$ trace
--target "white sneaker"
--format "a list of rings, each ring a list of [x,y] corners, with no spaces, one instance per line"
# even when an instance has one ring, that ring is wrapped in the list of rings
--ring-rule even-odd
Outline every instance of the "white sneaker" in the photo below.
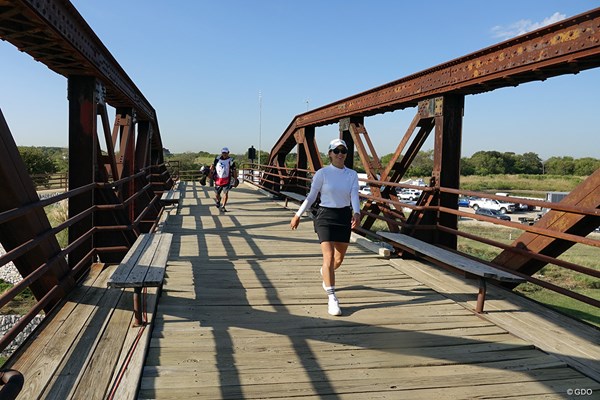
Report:
[[[335,297],[334,299],[330,299],[328,302],[328,312],[329,314],[334,316],[338,316],[342,315],[342,312],[339,306],[339,301]]]

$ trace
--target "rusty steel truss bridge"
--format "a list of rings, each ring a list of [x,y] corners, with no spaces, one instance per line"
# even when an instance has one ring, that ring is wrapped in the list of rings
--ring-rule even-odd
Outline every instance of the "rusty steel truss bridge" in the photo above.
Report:
[[[364,195],[361,226],[355,231],[370,238],[386,241],[374,231],[375,221],[383,221],[390,232],[400,232],[458,253],[458,239],[464,237],[499,249],[497,256],[486,264],[515,273],[530,282],[600,308],[600,301],[533,276],[547,263],[600,280],[600,270],[558,258],[574,245],[600,248],[600,240],[588,235],[600,225],[600,169],[595,172],[557,204],[527,199],[529,205],[551,209],[532,225],[521,225],[522,234],[508,245],[461,231],[458,222],[461,217],[473,217],[456,206],[459,195],[482,195],[460,189],[462,122],[466,96],[562,75],[571,75],[600,66],[600,7],[585,13],[420,72],[296,116],[273,146],[267,164],[260,166],[260,180],[251,182],[276,195],[286,191],[306,195],[312,173],[323,166],[316,140],[317,127],[338,123],[340,136],[348,143],[350,152],[357,152],[367,173],[372,195]],[[140,234],[153,231],[162,213],[161,195],[177,180],[163,157],[163,142],[154,108],[68,0],[0,0],[0,37],[68,80],[68,128],[69,162],[68,191],[50,199],[40,200],[7,124],[0,110],[0,242],[7,253],[0,256],[0,268],[12,261],[24,279],[0,297],[2,307],[28,287],[36,298],[36,305],[0,340],[0,349],[4,349],[39,312],[49,312],[68,295],[95,262],[119,263]],[[407,108],[415,109],[414,117],[388,163],[384,165],[373,145],[364,118]],[[414,205],[401,205],[395,188],[411,187],[402,183],[413,160],[431,134],[434,142],[434,169],[428,185]],[[68,201],[68,220],[52,227],[43,208],[61,201]],[[55,234],[67,230],[68,246],[61,248]],[[286,156],[296,149],[296,166],[286,166]],[[493,221],[480,216],[483,221],[515,227],[515,222]],[[405,248],[396,246],[397,255],[410,256]],[[115,116],[108,116],[108,105],[117,110]],[[353,167],[353,157],[347,157],[347,167]],[[486,198],[507,199],[488,194]],[[410,209],[409,214],[401,211],[403,206]]]

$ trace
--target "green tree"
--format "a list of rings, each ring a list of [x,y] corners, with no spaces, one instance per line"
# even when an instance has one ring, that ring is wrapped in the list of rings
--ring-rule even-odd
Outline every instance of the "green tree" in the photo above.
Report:
[[[256,151],[256,155],[257,159],[255,159],[255,163],[262,164],[267,164],[269,160],[270,152],[261,150],[260,153],[257,148]],[[246,150],[243,157],[244,161],[249,162],[248,152]],[[242,157],[240,157],[241,161]]]
[[[529,152],[522,155],[514,155],[515,161],[513,170],[507,173],[518,174],[542,174],[542,160],[537,154],[532,152]]]
[[[388,165],[392,158],[394,154],[395,153],[390,153],[381,157],[380,161],[381,163],[384,167]]]
[[[68,166],[69,160],[68,149],[64,148],[59,153],[55,153],[52,157],[57,168],[56,172],[65,173],[69,172],[68,171]]]
[[[412,162],[407,171],[406,176],[415,177],[431,176],[433,169],[433,159],[434,153],[433,149],[428,151],[419,151]]]
[[[596,170],[600,169],[600,160],[589,157],[585,157],[587,158],[583,158],[575,160],[574,170],[574,174],[578,176],[587,176],[593,174]]]
[[[51,174],[56,172],[57,168],[51,156],[45,151],[42,148],[25,146],[20,146],[18,149],[30,175],[43,174]]]
[[[504,155],[499,152],[495,151],[480,151],[473,154],[470,160],[474,168],[475,174],[478,175],[504,174],[506,170],[505,165],[505,159]]]
[[[558,175],[574,175],[575,169],[575,163],[573,157],[551,157],[544,163],[545,167],[545,174]]]
[[[462,157],[460,163],[460,174],[464,176],[476,175],[475,174],[475,167],[472,162],[470,158],[464,157]]]
[[[181,171],[191,171],[200,169],[200,165],[197,161],[198,153],[190,152],[186,152],[184,153],[170,154],[167,158],[167,160],[175,160],[179,161]]]
[[[503,153],[499,153],[500,157],[502,160],[504,166],[504,170],[506,174],[514,174],[518,172],[515,172],[516,167],[515,166],[519,157],[516,153],[512,152],[507,152]]]

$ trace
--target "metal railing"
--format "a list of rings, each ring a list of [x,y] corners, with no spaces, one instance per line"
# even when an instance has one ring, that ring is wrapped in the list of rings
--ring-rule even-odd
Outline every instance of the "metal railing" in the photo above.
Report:
[[[577,246],[596,255],[585,258],[592,263],[600,259],[600,232],[582,236],[540,226],[535,221],[528,218],[525,222],[507,221],[477,214],[471,211],[460,210],[457,203],[456,208],[443,207],[433,204],[427,205],[425,201],[406,202],[360,193],[361,203],[376,202],[383,212],[379,214],[370,213],[363,208],[360,216],[374,218],[385,223],[368,229],[362,226],[355,229],[357,233],[378,241],[387,242],[376,231],[388,230],[389,223],[396,227],[398,231],[410,233],[419,230],[424,230],[452,235],[466,243],[471,242],[481,244],[487,249],[485,253],[495,256],[504,251],[549,265],[577,274],[596,283],[595,289],[600,288],[600,269],[580,262],[568,261],[565,257],[533,252],[520,242],[507,243],[468,231],[463,224],[466,221],[476,221],[491,227],[502,227],[517,230],[516,236],[525,233],[535,234],[547,239],[564,241],[566,247]],[[376,187],[390,187],[398,190],[411,188],[422,190],[421,200],[435,192],[459,196],[467,196],[500,200],[527,205],[530,208],[540,208],[538,219],[542,212],[557,212],[579,216],[600,216],[600,210],[563,204],[557,202],[492,195],[487,193],[447,188],[424,187],[407,184],[365,179],[359,179],[365,184]],[[282,190],[306,194],[309,188],[313,171],[293,168],[277,168],[276,173],[273,168],[267,165],[252,164],[244,166],[244,180],[261,188],[277,196],[281,196]],[[463,255],[502,270],[508,271],[523,278],[529,283],[577,300],[596,308],[600,308],[600,299],[582,294],[572,290],[566,281],[561,285],[547,281],[540,273],[530,275],[503,267],[493,260],[468,251],[470,246],[460,246],[456,249],[448,249]],[[410,214],[432,212],[438,216],[436,223],[425,225],[411,224]],[[457,230],[441,224],[439,220],[442,215],[453,215],[459,222]]]
[[[78,196],[106,191],[113,193],[118,201],[113,203],[97,203],[75,215],[54,222],[52,227],[39,235],[30,238],[18,246],[10,249],[0,256],[0,268],[5,267],[29,253],[38,251],[38,247],[52,236],[58,236],[65,233],[79,222],[92,216],[96,217],[129,209],[134,210],[132,219],[122,224],[103,225],[95,224],[78,238],[67,244],[58,252],[0,295],[0,310],[4,310],[17,296],[25,291],[43,277],[59,262],[67,262],[71,267],[67,274],[61,277],[43,297],[35,299],[29,309],[0,339],[0,351],[6,349],[9,345],[37,315],[43,315],[48,305],[54,304],[67,295],[73,283],[83,277],[92,265],[92,261],[100,259],[109,254],[118,257],[124,255],[131,245],[126,242],[112,245],[93,242],[93,246],[89,248],[82,245],[99,234],[107,236],[128,232],[135,236],[140,233],[154,230],[162,211],[160,200],[162,193],[169,189],[170,175],[166,164],[147,167],[132,176],[112,182],[91,183],[82,187],[52,196],[27,205],[0,213],[0,226],[21,217],[32,215],[40,210],[46,210]],[[140,186],[138,190],[124,198],[125,188],[133,182]],[[74,255],[83,251],[83,255]]]

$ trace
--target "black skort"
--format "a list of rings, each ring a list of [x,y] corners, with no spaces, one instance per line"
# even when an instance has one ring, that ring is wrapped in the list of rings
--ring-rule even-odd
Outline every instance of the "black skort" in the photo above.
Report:
[[[325,242],[338,242],[349,243],[351,233],[352,207],[336,208],[319,207],[314,222],[315,232],[317,233],[320,243]]]

